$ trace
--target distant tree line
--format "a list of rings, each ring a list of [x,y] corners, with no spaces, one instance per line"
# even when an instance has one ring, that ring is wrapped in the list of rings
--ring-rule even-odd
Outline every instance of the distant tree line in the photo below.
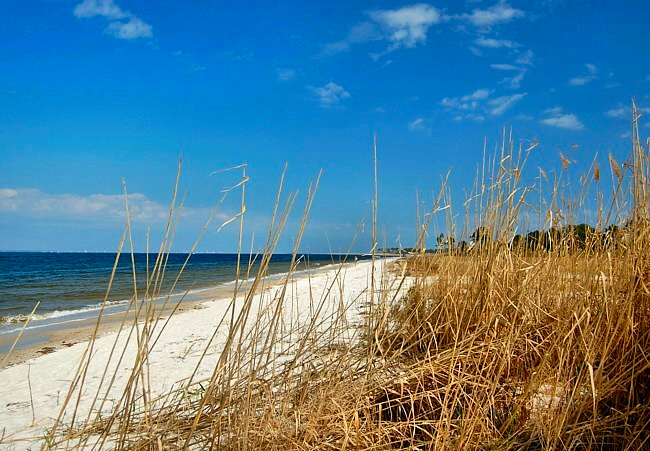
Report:
[[[625,226],[619,227],[613,224],[601,231],[585,223],[560,227],[555,227],[545,230],[537,230],[531,231],[524,235],[518,234],[507,244],[512,250],[521,251],[552,251],[562,248],[568,250],[579,250],[611,247],[622,245],[625,231],[630,225],[629,221]],[[464,253],[476,248],[485,246],[493,242],[495,238],[489,228],[484,226],[476,228],[469,238],[469,242],[463,240],[456,242],[455,238],[442,233],[436,237],[437,248],[433,249],[426,249],[424,253],[438,253],[447,252]],[[382,252],[396,254],[421,253],[417,248],[400,248],[394,247],[381,250]]]
[[[582,250],[590,248],[601,248],[620,245],[627,226],[622,229],[613,224],[601,232],[587,224],[584,223],[576,225],[569,225],[557,228],[554,227],[547,230],[538,230],[532,231],[525,235],[516,235],[511,242],[513,248],[523,250],[539,250],[550,251],[557,250],[559,246],[569,250]]]

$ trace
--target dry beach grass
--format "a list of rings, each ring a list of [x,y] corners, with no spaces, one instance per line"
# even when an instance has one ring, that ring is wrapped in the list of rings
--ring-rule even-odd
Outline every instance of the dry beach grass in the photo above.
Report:
[[[134,305],[138,318],[121,329],[138,343],[127,384],[120,388],[110,409],[102,402],[116,375],[107,368],[97,393],[83,392],[96,335],[92,338],[55,423],[41,442],[54,448],[205,449],[524,449],[560,448],[638,449],[650,446],[650,286],[649,149],[638,135],[637,112],[633,110],[633,154],[623,166],[611,159],[613,192],[603,197],[598,184],[604,170],[594,165],[572,197],[560,188],[569,162],[562,156],[563,170],[547,189],[522,181],[529,149],[517,148],[509,138],[480,169],[473,195],[463,206],[475,226],[487,231],[468,249],[450,245],[444,252],[424,253],[424,238],[432,217],[442,212],[449,231],[469,239],[470,225],[454,225],[449,192],[444,184],[422,224],[415,254],[406,260],[378,267],[362,296],[346,297],[345,264],[308,303],[297,303],[288,280],[261,301],[255,296],[262,290],[263,273],[296,198],[293,194],[282,202],[282,181],[266,243],[258,258],[262,265],[254,282],[234,293],[228,310],[215,327],[213,339],[221,333],[222,348],[207,377],[195,378],[196,369],[162,396],[153,395],[149,385],[151,353],[164,329],[164,321],[146,300],[158,292],[177,217],[176,194],[171,208],[168,234],[145,288],[144,302]],[[549,233],[546,241],[539,240],[525,246],[512,245],[527,210],[540,209],[538,218],[547,230],[575,224],[593,187],[601,200],[595,232],[580,241],[574,233]],[[295,259],[317,187],[317,180],[309,191],[294,252]],[[242,213],[232,218],[244,227],[246,170],[235,190],[241,190]],[[91,408],[77,415],[82,397],[95,398]],[[608,223],[625,224],[617,233],[606,233]],[[121,349],[116,345],[111,358],[122,360]],[[131,242],[127,224],[122,244]],[[373,227],[373,255],[377,248],[377,236]],[[531,196],[545,199],[532,207]],[[241,262],[244,273],[250,262]]]

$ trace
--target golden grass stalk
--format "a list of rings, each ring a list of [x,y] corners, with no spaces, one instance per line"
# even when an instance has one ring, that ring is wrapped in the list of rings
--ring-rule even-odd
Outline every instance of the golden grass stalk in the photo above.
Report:
[[[413,255],[372,274],[367,295],[346,300],[345,266],[340,265],[324,293],[313,293],[307,317],[297,316],[290,280],[298,261],[298,249],[313,203],[318,179],[308,192],[288,274],[276,291],[267,292],[263,277],[297,196],[291,193],[282,204],[283,173],[270,227],[255,279],[233,299],[222,321],[230,320],[219,358],[206,379],[196,380],[201,359],[190,378],[156,399],[144,377],[152,343],[150,332],[143,333],[133,375],[114,411],[67,431],[67,435],[51,433],[58,445],[150,449],[385,449],[394,448],[427,449],[640,449],[648,446],[650,421],[650,216],[648,209],[649,157],[638,136],[636,106],[630,171],[623,171],[610,153],[609,160],[613,178],[610,210],[596,229],[579,228],[576,221],[585,217],[592,194],[591,181],[600,182],[600,167],[595,162],[576,187],[567,171],[570,160],[561,155],[561,171],[548,174],[539,169],[537,180],[527,177],[526,164],[537,143],[522,148],[504,131],[501,145],[489,156],[486,145],[472,193],[464,203],[464,223],[457,225],[446,177],[428,215],[421,217],[417,200],[418,228]],[[448,235],[469,243],[464,247],[448,244],[447,252],[425,252],[426,231],[439,213],[445,214]],[[377,242],[377,180],[375,176],[372,243],[373,269]],[[524,233],[536,216],[539,223],[538,233]],[[242,206],[240,220],[240,251],[245,204],[242,180]],[[618,218],[617,226],[605,230],[611,218]],[[84,381],[78,376],[71,393]]]

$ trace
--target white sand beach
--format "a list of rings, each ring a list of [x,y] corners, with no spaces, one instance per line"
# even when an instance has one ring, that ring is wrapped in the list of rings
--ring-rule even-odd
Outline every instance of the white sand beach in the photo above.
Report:
[[[81,342],[0,370],[0,449],[23,449],[40,444],[58,416],[88,343]],[[325,308],[317,314],[326,322],[328,315],[346,308],[345,318],[352,324],[363,324],[362,314],[370,299],[371,261],[354,264],[334,265],[313,273],[304,273],[290,278],[283,304],[283,321],[287,330],[296,331],[313,318],[315,307],[321,302]],[[191,375],[217,326],[227,312],[230,298],[208,299],[204,302],[172,316],[155,346],[149,355],[149,388],[152,397],[168,393],[177,382],[182,381]],[[128,330],[123,330],[118,339],[118,331],[107,332],[96,340],[77,414],[77,421],[85,420],[98,389],[114,343],[118,350],[126,349],[113,385],[107,393],[107,381],[102,382],[99,399],[94,409],[104,400],[103,410],[110,411],[124,389],[130,375],[137,348],[135,337],[127,343]],[[224,321],[201,364],[194,380],[199,380],[210,375],[220,355],[228,329],[228,321]],[[277,283],[266,287],[253,298],[250,317],[255,318],[283,285]],[[378,288],[382,277],[396,277],[383,270],[390,260],[376,262],[375,280]],[[63,425],[70,419],[75,402],[71,402],[63,418]],[[235,309],[236,313],[242,306],[243,294],[239,294]],[[114,356],[110,362],[111,375],[118,359]],[[355,328],[340,328],[348,334]],[[351,340],[348,335],[340,340]]]

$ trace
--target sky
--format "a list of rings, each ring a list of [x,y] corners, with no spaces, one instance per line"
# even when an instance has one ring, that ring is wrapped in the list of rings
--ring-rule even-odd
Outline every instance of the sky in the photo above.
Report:
[[[132,213],[132,235],[135,249],[157,248],[166,226],[180,156],[182,160],[178,197],[185,199],[172,250],[188,251],[226,188],[239,184],[243,169],[223,170],[246,163],[244,248],[259,249],[265,240],[283,170],[287,166],[282,198],[297,191],[295,206],[277,250],[287,253],[294,245],[310,184],[322,174],[299,251],[308,252],[366,251],[370,249],[373,189],[373,132],[377,135],[378,219],[380,238],[385,247],[414,245],[417,201],[429,206],[447,172],[454,201],[461,203],[470,191],[485,148],[499,146],[505,129],[520,144],[538,141],[528,167],[558,168],[562,152],[580,173],[595,157],[605,163],[610,153],[623,162],[630,151],[630,105],[633,97],[643,113],[650,117],[650,41],[647,37],[650,4],[638,1],[596,2],[572,0],[522,1],[434,1],[427,3],[372,1],[263,1],[213,2],[106,0],[3,0],[0,9],[0,250],[116,251],[125,223],[124,180]],[[196,250],[204,252],[236,252],[239,222],[224,223],[241,213],[241,189],[230,190]],[[641,117],[641,135],[647,136],[650,129]]]

